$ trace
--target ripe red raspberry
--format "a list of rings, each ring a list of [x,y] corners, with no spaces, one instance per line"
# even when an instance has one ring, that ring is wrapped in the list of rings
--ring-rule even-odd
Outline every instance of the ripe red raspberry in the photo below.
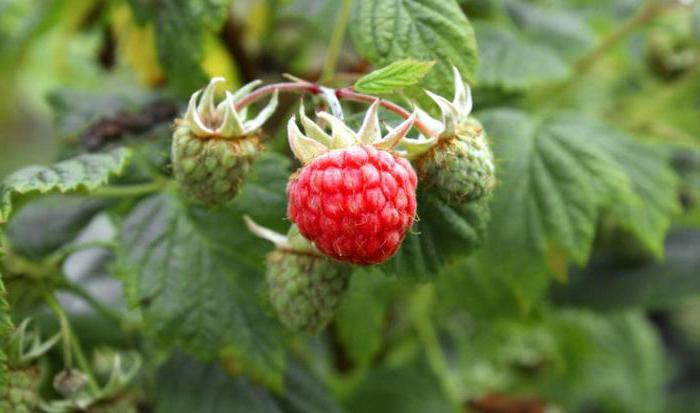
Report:
[[[394,255],[411,225],[416,214],[416,174],[408,161],[390,152],[363,144],[329,151],[320,155],[301,169],[290,181],[288,188],[288,216],[298,227],[302,235],[313,242],[320,251],[335,259],[356,264],[374,264],[384,262]]]

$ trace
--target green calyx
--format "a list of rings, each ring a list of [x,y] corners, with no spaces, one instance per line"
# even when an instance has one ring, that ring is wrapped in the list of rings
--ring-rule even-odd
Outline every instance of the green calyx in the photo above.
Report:
[[[223,100],[216,104],[215,99],[218,86],[224,82],[224,78],[213,78],[206,88],[193,94],[184,117],[177,122],[177,127],[173,136],[172,155],[173,172],[183,191],[192,201],[206,205],[216,205],[227,201],[235,196],[251,165],[260,150],[258,130],[273,113],[277,105],[278,97],[276,92],[268,104],[255,118],[247,120],[247,110],[236,110],[236,104],[257,86],[261,81],[251,82],[234,93],[226,92]]]
[[[495,185],[495,164],[493,155],[483,130],[478,126],[462,129],[449,139],[443,139],[429,151],[415,161],[421,184],[448,204],[455,205],[478,200],[489,196],[492,192]]]
[[[270,290],[270,300],[281,322],[291,329],[312,334],[316,333],[326,326],[333,318],[349,285],[351,270],[349,266],[330,260],[318,252],[311,242],[302,237],[296,226],[292,226],[286,236],[262,227],[254,223],[250,218],[246,217],[246,222],[251,232],[274,243],[277,249],[268,255],[266,279]]]
[[[302,133],[297,124],[294,116],[288,121],[288,136],[290,147],[295,155],[303,164],[307,164],[320,155],[330,150],[344,148],[356,145],[370,145],[382,150],[390,150],[400,143],[411,129],[418,114],[414,113],[395,128],[390,130],[383,137],[378,115],[380,100],[376,99],[368,110],[360,128],[357,132],[353,131],[339,118],[326,112],[319,112],[317,117],[331,125],[331,134],[326,133],[323,128],[305,115],[304,106],[301,104],[299,116],[306,133]]]
[[[262,82],[257,80],[247,84],[234,93],[226,91],[224,100],[217,103],[215,99],[219,85],[225,83],[225,78],[217,77],[211,79],[210,83],[203,90],[195,92],[190,99],[186,112],[180,123],[188,126],[194,136],[201,138],[228,139],[243,139],[256,131],[269,119],[276,109],[278,101],[278,92],[274,93],[267,106],[253,119],[247,119],[247,109],[238,110],[235,105],[256,88]]]
[[[1,343],[3,352],[7,357],[8,369],[5,382],[0,383],[0,412],[27,413],[37,411],[40,403],[39,388],[43,380],[43,372],[40,364],[38,364],[38,359],[48,352],[61,338],[60,332],[44,342],[40,335],[38,329],[29,329],[30,319],[26,319],[9,334]]]
[[[58,333],[47,340],[42,340],[41,336],[37,328],[31,329],[29,327],[31,320],[26,318],[22,323],[10,333],[3,345],[3,350],[8,359],[8,363],[10,367],[20,369],[34,364],[38,359],[49,351],[61,338],[61,334]]]

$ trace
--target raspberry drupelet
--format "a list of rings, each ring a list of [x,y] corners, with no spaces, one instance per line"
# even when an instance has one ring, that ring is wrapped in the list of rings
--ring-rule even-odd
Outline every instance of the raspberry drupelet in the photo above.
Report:
[[[289,124],[290,143],[294,152],[304,165],[290,180],[288,187],[288,216],[298,227],[301,234],[314,243],[319,251],[337,260],[359,265],[366,265],[384,262],[395,254],[412,223],[416,213],[416,174],[409,162],[390,151],[406,134],[415,120],[414,115],[381,139],[377,115],[378,101],[370,109],[360,130],[356,133],[352,131],[338,119],[326,113],[318,114],[332,125],[332,136],[328,135],[302,113],[302,121],[310,138],[301,134],[293,117]]]

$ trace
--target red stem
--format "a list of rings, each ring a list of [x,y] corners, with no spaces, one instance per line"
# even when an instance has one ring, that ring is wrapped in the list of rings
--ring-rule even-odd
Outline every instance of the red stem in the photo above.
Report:
[[[276,90],[282,92],[309,93],[313,95],[317,95],[321,93],[321,87],[312,83],[297,82],[291,83],[286,82],[267,85],[254,91],[237,102],[235,106],[237,110],[257,101],[268,95],[272,94]],[[335,90],[336,97],[340,100],[344,100],[367,103],[372,103],[378,98],[374,96],[355,92],[351,86]],[[410,117],[411,113],[402,107],[392,102],[382,99],[380,99],[380,105],[388,110],[393,112],[405,119]],[[413,125],[427,137],[432,137],[436,134],[430,130],[424,123],[417,119]]]
[[[315,95],[316,95],[322,92],[319,86],[311,83],[293,82],[295,83],[284,82],[286,83],[278,83],[267,85],[256,90],[246,96],[236,103],[235,108],[239,110],[244,107],[259,100],[267,95],[272,94],[276,90],[283,92],[309,93]]]

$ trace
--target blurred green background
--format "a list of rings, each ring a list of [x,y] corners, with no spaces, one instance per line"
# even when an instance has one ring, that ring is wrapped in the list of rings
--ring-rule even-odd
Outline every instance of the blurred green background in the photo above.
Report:
[[[667,256],[683,263],[696,263],[700,207],[700,6],[679,8],[645,23],[610,48],[569,88],[560,106],[548,87],[566,81],[580,58],[600,46],[606,36],[624,26],[647,2],[640,0],[541,0],[537,1],[461,0],[460,4],[473,23],[481,51],[475,94],[476,110],[500,106],[522,107],[562,106],[598,117],[657,145],[658,151],[668,151],[682,182],[679,197],[687,212],[674,219],[673,228],[681,228],[667,242]],[[164,65],[181,73],[187,62],[179,55],[160,56],[153,22],[143,23],[129,5],[151,3],[156,0],[0,0],[0,178],[25,164],[47,164],[57,157],[61,142],[76,142],[87,124],[93,124],[123,108],[113,97],[157,93],[179,103],[200,81],[197,74],[168,83]],[[540,339],[537,328],[550,332],[576,323],[595,331],[593,318],[578,317],[556,306],[581,302],[608,315],[619,309],[644,305],[644,317],[611,316],[618,330],[601,332],[600,342],[625,342],[626,334],[643,344],[636,348],[606,348],[633,372],[641,368],[634,359],[645,359],[652,368],[638,372],[639,382],[629,388],[650,388],[648,398],[654,400],[653,392],[665,385],[669,411],[683,413],[700,412],[700,298],[683,290],[695,288],[700,269],[654,263],[645,250],[638,266],[634,242],[620,243],[614,236],[599,240],[603,249],[612,250],[615,259],[597,268],[595,258],[577,283],[561,294],[553,293],[554,318],[525,323],[505,321],[497,329],[488,317],[505,311],[499,304],[483,320],[495,332],[476,344],[481,350],[499,348],[498,360],[527,359],[520,351],[540,345],[547,350],[554,343],[529,343]],[[314,81],[319,77],[340,1],[306,0],[234,0],[222,29],[200,32],[201,54],[196,60],[205,75],[223,75],[234,85],[258,78],[278,80],[285,71]],[[333,83],[347,85],[371,67],[356,54],[348,39],[343,48]],[[599,371],[601,379],[596,392],[609,384],[618,399],[645,399],[618,385],[626,376],[615,377],[615,371]],[[474,290],[460,270],[442,280],[448,291]],[[582,349],[568,347],[564,329],[562,347],[577,357]],[[528,71],[531,56],[548,65]],[[478,371],[481,360],[470,358],[461,362]],[[82,96],[91,95],[84,113],[79,110]],[[654,285],[673,286],[656,296]],[[186,2],[204,7],[212,0]],[[512,65],[500,64],[508,52]],[[662,357],[653,351],[659,345],[665,350]],[[652,320],[653,330],[640,320]],[[71,110],[60,111],[68,100]],[[628,361],[623,356],[638,351]],[[104,105],[102,113],[93,105]]]

